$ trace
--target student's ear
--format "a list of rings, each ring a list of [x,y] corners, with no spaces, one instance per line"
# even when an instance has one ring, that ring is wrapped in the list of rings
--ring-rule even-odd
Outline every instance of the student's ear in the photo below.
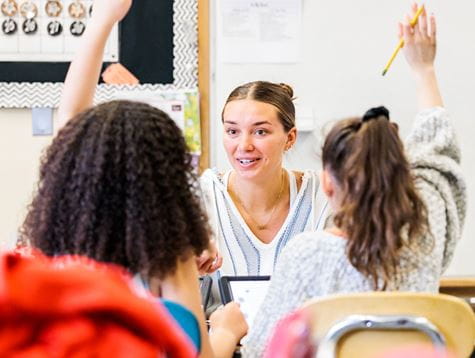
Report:
[[[320,181],[322,188],[323,191],[328,198],[332,198],[334,194],[334,186],[330,173],[325,169],[324,168],[320,174]]]
[[[292,148],[296,141],[297,136],[297,132],[296,127],[293,127],[287,134],[287,139],[285,147],[285,151],[290,150],[288,149]]]

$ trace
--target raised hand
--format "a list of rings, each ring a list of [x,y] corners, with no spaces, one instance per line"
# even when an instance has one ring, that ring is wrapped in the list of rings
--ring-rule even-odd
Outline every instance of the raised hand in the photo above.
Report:
[[[410,16],[406,15],[404,23],[398,25],[400,34],[404,39],[405,44],[403,50],[406,60],[413,71],[415,75],[418,99],[419,109],[423,109],[432,107],[443,106],[442,98],[439,89],[434,67],[434,63],[436,52],[436,23],[435,18],[432,14],[428,19],[426,12],[425,8],[420,16],[417,24],[412,28],[410,24]],[[417,4],[412,5],[412,16],[417,10]]]
[[[132,0],[95,0],[93,4],[92,19],[100,21],[103,24],[113,25],[117,22],[123,19],[129,10],[132,4]]]
[[[409,21],[417,11],[417,4],[412,5],[412,15],[406,15],[404,22],[399,24],[399,36],[404,38],[404,45],[403,50],[406,60],[412,69],[417,72],[433,68],[434,61],[436,53],[436,24],[435,17],[431,15],[428,20],[426,9],[423,10],[416,25],[412,28]]]

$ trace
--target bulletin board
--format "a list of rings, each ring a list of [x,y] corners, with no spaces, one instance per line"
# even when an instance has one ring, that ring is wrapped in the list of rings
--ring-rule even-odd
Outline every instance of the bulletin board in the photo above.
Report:
[[[113,62],[120,62],[139,79],[141,85],[113,85],[98,83],[95,99],[96,103],[115,99],[118,92],[169,91],[188,89],[196,89],[198,85],[198,18],[198,5],[196,0],[142,0],[134,2],[128,14],[112,34],[107,43],[104,67]],[[12,35],[0,30],[0,43],[8,43],[9,47],[2,45],[0,49],[0,108],[58,107],[64,80],[71,58],[77,47],[69,45],[80,38],[71,34],[72,22],[78,19],[87,26],[92,0],[28,0],[36,5],[37,13],[34,18],[39,28],[32,34],[25,34],[23,24],[29,18],[19,10],[12,16],[0,12],[0,24],[12,19],[17,25],[17,29]],[[52,37],[56,43],[62,42],[63,47],[57,46],[53,48],[53,54],[49,53],[38,59],[38,48],[35,52],[24,44],[42,43],[51,45]],[[79,19],[73,17],[69,9],[72,3],[82,3],[87,12]],[[53,37],[48,32],[48,26],[51,21],[58,21],[62,26],[62,33]],[[47,3],[56,2],[61,4],[62,12],[54,17],[46,11]],[[25,1],[13,0],[0,0],[7,3],[15,2],[18,7]],[[13,51],[16,42],[17,57],[11,56]],[[48,46],[42,46],[39,51],[48,52]],[[4,55],[7,49],[10,57]]]

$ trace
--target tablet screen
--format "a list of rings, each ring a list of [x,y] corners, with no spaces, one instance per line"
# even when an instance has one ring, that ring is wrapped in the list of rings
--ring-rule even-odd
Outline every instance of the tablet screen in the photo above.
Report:
[[[235,280],[229,282],[234,301],[238,302],[248,324],[251,325],[258,310],[265,297],[270,281],[268,280],[259,280],[253,281],[249,280],[243,281],[233,281]]]

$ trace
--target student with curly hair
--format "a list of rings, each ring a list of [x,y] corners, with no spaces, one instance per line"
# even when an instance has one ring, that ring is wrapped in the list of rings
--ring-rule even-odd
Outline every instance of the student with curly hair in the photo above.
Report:
[[[465,185],[460,166],[460,151],[452,124],[443,106],[434,68],[436,44],[435,18],[431,17],[429,22],[424,11],[414,29],[407,22],[400,28],[405,41],[404,54],[416,80],[420,111],[414,122],[412,131],[404,147],[398,133],[398,126],[389,120],[389,112],[383,107],[373,108],[362,117],[337,122],[327,136],[323,146],[321,184],[328,198],[334,214],[333,226],[323,231],[304,233],[293,239],[283,250],[278,260],[267,295],[252,325],[244,347],[245,356],[257,357],[262,355],[269,337],[278,321],[310,299],[332,294],[381,290],[421,291],[438,292],[439,278],[450,262],[464,222],[466,202]]]
[[[209,232],[206,215],[202,211],[194,189],[197,185],[184,139],[179,128],[167,114],[149,105],[130,101],[113,101],[92,107],[92,101],[101,66],[104,47],[113,25],[126,15],[132,0],[96,0],[94,10],[83,39],[83,45],[70,67],[65,83],[59,114],[61,120],[68,120],[42,158],[38,189],[23,225],[21,236],[47,255],[80,254],[100,261],[121,265],[136,275],[136,282],[161,300],[185,330],[203,356],[230,356],[239,340],[246,332],[247,326],[237,304],[228,305],[211,317],[212,335],[208,338],[199,290],[197,258],[209,245]]]

